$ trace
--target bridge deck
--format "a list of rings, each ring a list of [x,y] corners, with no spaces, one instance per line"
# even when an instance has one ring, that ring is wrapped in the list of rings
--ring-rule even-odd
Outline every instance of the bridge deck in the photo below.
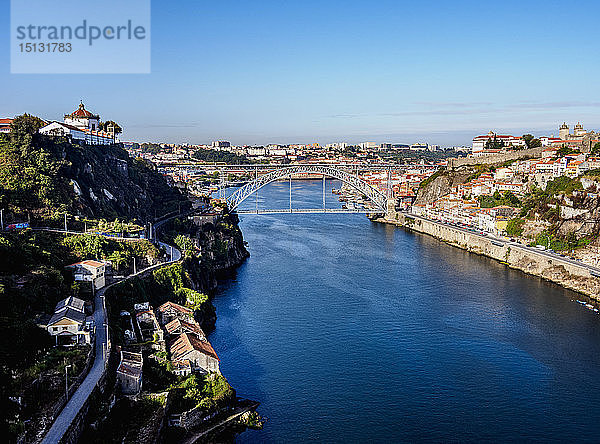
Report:
[[[322,209],[291,209],[286,209],[258,210],[236,210],[236,214],[308,214],[330,214],[328,213],[337,214],[381,214],[382,210],[372,209]]]

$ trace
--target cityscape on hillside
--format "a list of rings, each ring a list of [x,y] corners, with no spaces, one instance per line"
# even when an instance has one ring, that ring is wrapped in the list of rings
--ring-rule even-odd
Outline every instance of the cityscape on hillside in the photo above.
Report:
[[[600,108],[596,33],[600,2],[587,0],[571,3],[525,0],[519,2],[367,0],[225,2],[118,0],[95,2],[13,0],[3,15],[6,57],[0,57],[0,335],[0,435],[7,444],[472,443],[590,443],[599,441],[600,381]]]

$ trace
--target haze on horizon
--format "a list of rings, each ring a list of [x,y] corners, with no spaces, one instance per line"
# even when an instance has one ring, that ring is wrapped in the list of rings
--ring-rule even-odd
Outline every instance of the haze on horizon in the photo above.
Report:
[[[557,134],[559,124],[581,122],[588,129],[600,129],[600,99],[595,97],[600,61],[595,56],[600,3],[587,0],[568,3],[542,0],[506,1],[499,4],[471,0],[410,2],[404,1],[310,1],[280,3],[272,0],[251,3],[238,1],[208,2],[181,0],[176,7],[164,2],[152,3],[152,73],[148,75],[11,75],[8,54],[1,61],[0,80],[4,86],[0,118],[28,112],[47,119],[60,120],[82,100],[90,110],[124,125],[122,140],[204,143],[221,138],[239,144],[363,141],[410,143],[420,141],[444,145],[468,145],[474,135],[493,130],[512,133]],[[0,16],[1,34],[9,40],[9,2]]]

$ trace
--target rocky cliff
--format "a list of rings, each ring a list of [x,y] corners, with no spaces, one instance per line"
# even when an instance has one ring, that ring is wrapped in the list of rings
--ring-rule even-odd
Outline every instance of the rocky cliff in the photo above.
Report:
[[[430,203],[443,196],[449,193],[454,186],[467,182],[469,179],[477,170],[472,167],[464,167],[454,170],[450,170],[444,169],[440,170],[428,179],[424,181],[419,189],[414,203],[420,205]]]

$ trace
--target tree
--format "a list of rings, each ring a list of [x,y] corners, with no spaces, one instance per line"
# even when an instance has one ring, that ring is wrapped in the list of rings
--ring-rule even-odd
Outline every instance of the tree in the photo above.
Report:
[[[517,217],[518,218],[511,219],[507,224],[507,226],[506,231],[509,236],[521,236],[523,232],[523,226],[525,222],[525,220]]]
[[[600,155],[600,142],[597,142],[593,147],[591,151],[592,154],[595,155]]]
[[[516,196],[510,191],[505,191],[503,197],[504,204],[509,205],[507,206],[517,207],[521,205],[521,203],[517,196]]]
[[[16,136],[29,134],[30,135],[36,134],[41,127],[45,126],[45,122],[38,117],[28,114],[24,114],[14,118],[11,124],[11,132]]]
[[[530,134],[526,134],[522,136],[522,137],[526,144],[527,148],[532,148],[541,147],[542,145],[540,139],[534,138],[534,136]]]
[[[498,141],[496,135],[494,135],[493,138],[488,138],[485,145],[485,149],[488,150],[492,150],[501,149],[505,146],[503,141]]]
[[[111,120],[104,122],[100,122],[99,126],[99,130],[108,132],[109,126],[113,125],[114,129],[114,134],[117,135],[122,133],[122,129],[120,125],[115,122]]]

